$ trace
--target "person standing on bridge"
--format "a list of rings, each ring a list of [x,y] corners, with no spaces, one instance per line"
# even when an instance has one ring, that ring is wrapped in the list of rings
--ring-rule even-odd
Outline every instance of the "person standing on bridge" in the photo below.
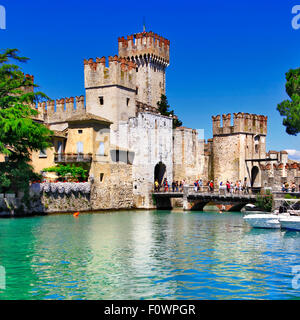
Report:
[[[172,183],[172,192],[175,192],[176,184],[174,180]]]
[[[183,185],[182,181],[180,181],[179,188],[180,192],[183,192]]]
[[[194,191],[197,192],[198,190],[198,184],[196,180],[194,183]]]
[[[198,190],[201,191],[202,191],[203,183],[202,179],[199,179],[198,182]]]
[[[226,187],[227,193],[230,193],[230,184],[228,180],[226,183]]]
[[[155,192],[159,192],[159,185],[158,180],[155,180],[154,187],[155,185]]]
[[[214,188],[214,185],[212,179],[209,184],[209,188],[210,192],[213,192]]]
[[[244,181],[244,185],[243,186],[244,192],[245,194],[249,194],[249,190],[248,186],[247,177],[245,177]]]
[[[166,178],[164,178],[163,184],[164,188],[164,192],[167,192],[168,190],[168,183]]]

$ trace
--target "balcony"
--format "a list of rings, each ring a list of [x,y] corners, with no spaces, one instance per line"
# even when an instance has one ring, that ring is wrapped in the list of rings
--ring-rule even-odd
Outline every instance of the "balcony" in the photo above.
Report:
[[[79,153],[62,153],[58,154],[55,154],[54,161],[57,163],[64,163],[85,162],[91,162],[92,160],[93,155],[91,153],[87,154]]]

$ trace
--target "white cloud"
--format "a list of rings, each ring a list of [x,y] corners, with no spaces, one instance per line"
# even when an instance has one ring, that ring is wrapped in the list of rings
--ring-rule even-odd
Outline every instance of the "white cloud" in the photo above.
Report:
[[[300,152],[299,150],[291,149],[286,149],[288,150],[284,150],[288,152],[288,155],[291,160],[293,160],[300,161]]]

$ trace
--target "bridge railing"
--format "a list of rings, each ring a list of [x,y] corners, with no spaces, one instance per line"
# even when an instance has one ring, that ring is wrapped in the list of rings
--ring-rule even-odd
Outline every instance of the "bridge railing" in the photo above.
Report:
[[[171,185],[167,188],[163,187],[165,186],[160,186],[158,190],[153,185],[153,192],[158,193],[182,193],[184,192],[184,188],[188,188],[188,192],[206,193],[209,192],[209,187],[207,186],[202,186],[197,188],[197,190],[195,190],[195,186],[191,185],[185,185],[177,188],[174,188],[174,191]]]
[[[184,193],[184,189],[186,189],[186,192],[190,194],[193,193],[206,193],[218,195],[251,195],[256,193],[258,192],[253,192],[251,188],[243,189],[234,188],[229,191],[227,190],[226,186],[219,187],[217,188],[213,188],[213,190],[210,190],[209,186],[203,186],[197,187],[193,185],[188,184],[184,185],[184,186],[176,188],[173,191],[172,185],[167,188],[163,187],[165,186],[160,186],[160,187],[157,191],[154,186],[152,191],[155,193]]]

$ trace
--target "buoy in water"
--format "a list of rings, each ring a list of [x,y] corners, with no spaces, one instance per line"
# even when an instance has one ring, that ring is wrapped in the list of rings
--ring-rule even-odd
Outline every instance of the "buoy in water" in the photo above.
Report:
[[[73,214],[74,217],[78,217],[79,216],[79,212],[77,212]]]

